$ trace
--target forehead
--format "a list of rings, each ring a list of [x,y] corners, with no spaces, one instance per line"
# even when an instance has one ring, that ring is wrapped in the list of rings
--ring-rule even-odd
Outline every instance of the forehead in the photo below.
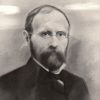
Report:
[[[53,11],[49,13],[45,13],[44,15],[44,13],[40,13],[35,16],[33,20],[32,25],[34,29],[37,29],[42,26],[42,27],[46,25],[49,27],[50,26],[54,27],[55,25],[57,27],[58,25],[61,29],[61,27],[68,29],[68,23],[64,15],[60,12],[53,10]]]

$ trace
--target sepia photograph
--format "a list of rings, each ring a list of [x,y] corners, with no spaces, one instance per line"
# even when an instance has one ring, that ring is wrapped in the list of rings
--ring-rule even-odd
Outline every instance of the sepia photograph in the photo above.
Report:
[[[100,15],[100,0],[25,0],[0,0],[0,100],[99,100],[100,96],[100,82],[99,78],[100,74]]]

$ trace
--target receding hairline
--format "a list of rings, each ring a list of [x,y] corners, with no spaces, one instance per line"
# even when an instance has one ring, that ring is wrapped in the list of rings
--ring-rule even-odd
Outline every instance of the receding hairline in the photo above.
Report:
[[[51,5],[44,5],[40,6],[34,9],[30,12],[29,13],[26,19],[25,27],[25,31],[28,27],[29,24],[32,29],[32,26],[31,26],[34,19],[35,16],[36,18],[36,15],[41,14],[48,14],[52,12],[52,11],[56,11],[62,14],[65,18],[68,24],[70,30],[70,24],[69,20],[67,16],[63,11],[56,7]]]

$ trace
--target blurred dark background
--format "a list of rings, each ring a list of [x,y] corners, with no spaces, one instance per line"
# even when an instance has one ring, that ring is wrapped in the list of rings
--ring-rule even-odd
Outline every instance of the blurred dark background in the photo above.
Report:
[[[30,55],[29,49],[25,40],[22,33],[23,33],[24,26],[25,20],[26,17],[28,12],[38,6],[44,4],[48,4],[56,6],[62,9],[67,15],[69,19],[71,24],[70,37],[70,43],[68,52],[67,63],[68,67],[66,69],[84,78],[88,86],[91,96],[92,100],[99,100],[100,96],[99,97],[100,89],[100,78],[99,80],[100,72],[100,0],[50,0],[0,0],[0,76],[1,76],[16,69],[20,66],[26,63]]]

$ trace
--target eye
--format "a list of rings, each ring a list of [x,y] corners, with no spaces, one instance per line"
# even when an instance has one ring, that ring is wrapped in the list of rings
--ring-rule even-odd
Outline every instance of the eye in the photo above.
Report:
[[[51,32],[49,31],[44,32],[46,31],[40,33],[42,34],[39,34],[43,37],[46,37],[51,35]]]
[[[66,33],[62,31],[58,31],[56,34],[58,35],[56,36],[66,36]]]
[[[49,34],[47,32],[43,32],[42,31],[41,36],[45,36]]]

